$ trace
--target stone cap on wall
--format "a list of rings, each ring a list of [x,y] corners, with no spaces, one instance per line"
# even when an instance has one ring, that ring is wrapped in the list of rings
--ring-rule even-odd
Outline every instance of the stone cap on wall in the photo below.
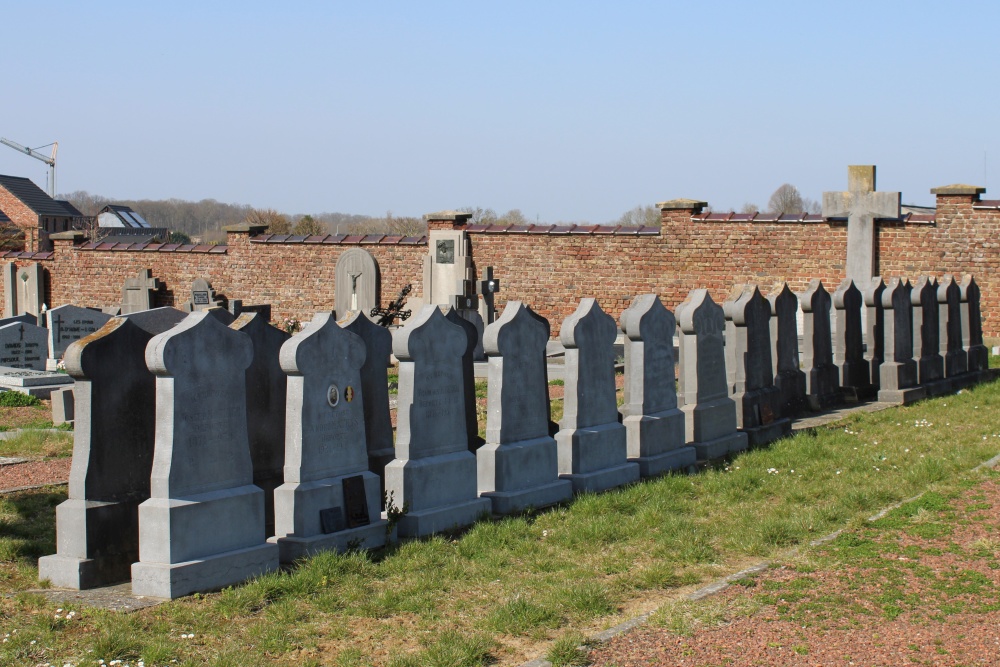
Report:
[[[661,210],[687,210],[691,209],[700,211],[709,205],[707,202],[698,200],[681,198],[657,203],[657,207]]]
[[[166,244],[158,243],[90,242],[74,248],[79,251],[113,251],[190,253],[227,254],[227,246],[223,245]]]
[[[954,184],[930,189],[931,194],[940,195],[979,195],[986,191],[985,187],[963,184]]]
[[[71,231],[67,231],[49,234],[50,240],[67,240],[76,242],[83,240],[87,236],[86,232],[79,230],[73,230]]]
[[[347,235],[341,234],[308,236],[296,235],[279,235],[263,234],[250,238],[251,243],[317,244],[338,245],[427,245],[427,236],[412,237],[412,236],[374,234],[364,235]]]
[[[472,217],[472,213],[452,210],[448,210],[425,214],[423,217],[425,221],[448,221],[460,224],[464,224]]]
[[[266,231],[269,225],[264,224],[252,224],[245,222],[224,226],[223,229],[228,233],[239,233],[260,234]]]

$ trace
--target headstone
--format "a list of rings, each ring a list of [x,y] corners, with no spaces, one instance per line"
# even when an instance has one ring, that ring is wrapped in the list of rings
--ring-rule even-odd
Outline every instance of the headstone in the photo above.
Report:
[[[13,275],[9,276],[10,268],[5,272],[5,288],[7,293],[5,298],[6,314],[9,317],[17,315],[28,314],[36,316],[35,324],[39,323],[36,318],[43,313],[45,290],[45,275],[41,265],[37,263],[33,263],[15,270]],[[8,267],[14,267],[12,263]]]
[[[482,305],[480,314],[487,325],[493,323],[496,319],[495,295],[500,290],[500,280],[494,277],[493,266],[487,266],[482,277],[476,284],[476,291],[478,295],[482,297]]]
[[[137,311],[130,314],[122,315],[144,330],[154,335],[165,332],[185,319],[187,314],[175,308],[167,306],[147,310]]]
[[[53,308],[47,312],[46,316],[48,327],[48,358],[54,362],[62,359],[66,349],[71,343],[90,335],[101,328],[112,317],[97,310],[78,307],[74,305],[64,305]]]
[[[191,296],[189,301],[183,305],[183,309],[187,312],[195,312],[212,308],[224,308],[226,304],[223,300],[217,298],[215,291],[207,280],[199,277],[194,280],[191,287]]]
[[[447,320],[436,305],[426,305],[405,326],[393,332],[393,351],[399,363],[396,458],[385,467],[386,494],[394,507],[407,510],[397,525],[398,535],[417,537],[471,524],[482,514],[491,511],[490,499],[477,497],[477,458],[469,451],[463,385],[462,357],[468,345],[468,339],[463,329]]]
[[[885,357],[884,344],[884,315],[882,301],[882,295],[885,289],[885,284],[881,277],[874,277],[868,281],[867,286],[863,292],[866,310],[865,323],[865,341],[866,345],[865,358],[870,367],[869,374],[873,390],[876,394],[880,381],[880,367]]]
[[[959,287],[962,307],[961,312],[963,328],[962,335],[963,345],[968,357],[968,371],[973,372],[984,371],[988,369],[989,352],[983,343],[982,325],[980,300],[981,296],[980,289],[973,276],[970,274],[965,276]]]
[[[247,429],[253,470],[253,483],[264,491],[265,505],[265,535],[274,535],[274,491],[284,480],[286,395],[287,377],[280,365],[279,355],[282,345],[290,338],[289,334],[273,326],[259,313],[242,313],[229,327],[248,335],[253,345],[253,359],[245,373]]]
[[[488,356],[488,395],[486,442],[477,452],[478,493],[491,501],[493,514],[506,515],[532,508],[541,508],[567,500],[572,496],[572,483],[559,477],[557,444],[548,431],[550,409],[545,351],[550,329],[548,322],[519,301],[510,301],[500,318],[485,329],[484,343]]]
[[[64,373],[0,366],[0,390],[15,391],[42,399],[49,399],[53,392],[73,384],[72,378]]]
[[[72,423],[75,419],[75,404],[73,387],[70,386],[52,391],[50,396],[52,411],[52,419],[53,425],[58,427],[63,424]]]
[[[125,315],[141,311],[150,310],[153,306],[153,293],[160,288],[160,280],[152,277],[151,269],[141,269],[135,277],[126,279],[122,291],[121,314]]]
[[[135,595],[174,598],[198,591],[221,589],[278,567],[278,547],[265,541],[263,492],[254,485],[246,418],[245,371],[254,356],[249,336],[224,326],[207,311],[188,314],[180,324],[150,340],[146,352],[147,367],[156,375],[156,427],[154,460],[151,476],[151,497],[139,506],[139,561],[132,565],[132,591]]]
[[[391,421],[387,371],[392,351],[392,336],[389,330],[376,324],[363,311],[351,311],[337,324],[364,340],[366,348],[365,361],[360,370],[362,391],[364,398],[363,406],[369,470],[379,476],[381,488],[384,493],[385,466],[395,458],[394,439]]]
[[[963,328],[961,310],[961,291],[958,284],[951,275],[944,275],[938,284],[939,340],[940,352],[944,359],[945,378],[955,378],[966,373],[968,369],[968,356],[963,344]]]
[[[724,304],[728,324],[732,323],[731,334],[726,337],[726,348],[736,350],[733,360],[735,369],[732,399],[736,404],[738,427],[747,434],[749,446],[759,446],[776,440],[789,434],[791,429],[790,419],[781,415],[781,393],[775,386],[771,354],[770,328],[771,306],[755,285],[749,285],[736,300]]]
[[[626,431],[627,460],[639,464],[640,477],[652,477],[671,470],[685,469],[696,464],[697,455],[693,447],[685,446],[685,416],[678,408],[675,383],[675,363],[673,342],[676,325],[675,316],[664,307],[655,293],[636,296],[619,320],[624,334],[624,364],[625,368],[624,403],[620,409]]]
[[[680,364],[679,385],[682,412],[686,415],[686,440],[694,446],[700,460],[717,459],[748,448],[747,434],[737,431],[736,407],[727,388],[723,332],[725,327],[725,316],[722,307],[716,304],[705,289],[695,289],[690,292],[685,300],[675,309],[680,332]]]
[[[885,359],[881,367],[880,388],[878,395],[879,402],[907,404],[926,397],[926,390],[918,385],[917,365],[913,357],[913,322],[911,292],[912,288],[908,281],[893,277],[887,285],[882,297],[884,313]]]
[[[14,322],[0,327],[0,366],[41,371],[46,370],[47,343],[48,331],[44,328],[21,322]]]
[[[378,264],[369,252],[361,248],[350,248],[342,253],[337,261],[335,269],[335,312],[345,315],[350,311],[360,311],[367,315],[380,304],[380,276]]]
[[[385,545],[386,521],[381,519],[381,490],[378,476],[369,471],[363,408],[364,397],[360,371],[366,356],[365,343],[360,337],[337,325],[331,313],[317,313],[311,322],[282,346],[280,354],[281,367],[288,376],[284,483],[274,491],[276,536],[271,539],[279,545],[281,562],[289,563],[322,550],[345,551],[352,547],[375,548]]]
[[[17,265],[13,262],[5,262],[3,266],[4,298],[4,309],[3,314],[7,319],[18,315],[17,300],[17,282],[16,278],[17,274]],[[37,324],[37,320],[33,324]]]
[[[30,314],[21,314],[23,315],[11,316],[13,317],[0,318],[0,327],[8,324],[21,322],[37,326],[39,318],[37,316]]]
[[[475,362],[474,353],[477,345],[481,338],[481,333],[474,324],[453,308],[447,308],[445,316],[447,320],[461,327],[466,335],[468,341],[468,345],[462,357],[462,369],[463,379],[462,384],[464,396],[465,420],[470,451],[474,452],[485,442],[483,438],[479,436],[475,382]]]
[[[128,580],[131,566],[139,557],[139,529],[138,506],[150,496],[150,478],[154,455],[155,411],[155,379],[145,363],[145,349],[153,335],[126,318],[114,318],[95,333],[70,345],[65,356],[66,371],[76,382],[74,386],[75,400],[74,448],[67,500],[56,508],[57,554],[39,559],[39,577],[59,587],[86,589]]]
[[[228,299],[226,304],[227,310],[233,315],[234,320],[244,313],[259,313],[266,322],[271,322],[271,304],[244,304],[243,300],[235,299]]]
[[[210,308],[204,309],[204,312],[208,312],[211,316],[225,326],[230,326],[235,321],[235,317],[233,315],[228,309],[218,306],[214,306]]]
[[[822,215],[827,218],[848,218],[846,276],[859,285],[868,285],[876,274],[876,218],[899,219],[901,194],[897,192],[876,192],[876,168],[872,165],[851,165],[848,169],[848,192],[823,192]]]
[[[791,417],[799,413],[805,406],[806,384],[805,373],[800,369],[798,322],[799,301],[786,282],[782,282],[767,296],[771,311],[770,328],[772,371],[774,378],[774,385],[780,393],[780,416]]]
[[[741,349],[738,344],[731,344],[736,338],[735,326],[730,309],[744,294],[752,290],[753,286],[746,284],[736,284],[730,291],[722,305],[726,321],[724,338],[725,342],[725,355],[727,375],[727,384],[730,396],[734,395],[737,373],[738,359],[746,352],[745,348]],[[745,343],[745,339],[739,342]]]
[[[833,338],[833,363],[838,368],[839,381],[846,398],[853,400],[871,396],[873,392],[870,375],[870,363],[865,359],[864,352],[863,323],[862,312],[864,305],[864,297],[851,278],[845,278],[834,293],[832,299],[835,312]]]
[[[944,361],[940,351],[939,335],[940,331],[937,295],[938,287],[936,280],[932,277],[922,276],[916,281],[911,292],[913,319],[913,348],[917,369],[918,381],[926,390],[929,395],[939,395],[950,390],[950,382],[944,381]]]
[[[633,482],[639,479],[639,465],[628,461],[626,429],[619,421],[616,394],[614,346],[617,330],[614,319],[603,311],[594,298],[584,298],[573,314],[564,320],[560,333],[560,340],[565,348],[564,414],[555,437],[558,447],[559,472],[562,477],[571,481],[575,492],[589,491],[598,492]]]
[[[831,320],[831,298],[819,279],[815,279],[810,282],[807,290],[798,296],[803,311],[804,329],[802,361],[806,379],[807,402],[812,410],[822,410],[842,401],[838,368],[833,363]]]

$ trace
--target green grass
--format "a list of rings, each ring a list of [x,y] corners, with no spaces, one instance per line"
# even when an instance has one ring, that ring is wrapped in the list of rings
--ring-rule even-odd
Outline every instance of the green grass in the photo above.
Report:
[[[41,430],[30,430],[26,429],[12,438],[5,440],[0,440],[0,456],[9,457],[43,457],[47,458],[68,457],[72,455],[73,441],[72,433]]]
[[[40,405],[40,401],[37,397],[14,391],[5,391],[0,393],[0,407],[27,407]]]
[[[401,543],[376,554],[324,554],[305,561],[292,571],[275,573],[226,591],[183,599],[130,614],[127,630],[114,630],[104,613],[85,610],[71,623],[40,627],[40,618],[51,618],[56,606],[32,597],[0,598],[4,627],[44,639],[44,653],[28,660],[88,664],[94,643],[106,635],[107,650],[154,657],[166,664],[308,664],[477,665],[523,658],[544,654],[563,637],[616,623],[632,602],[652,592],[708,581],[848,525],[854,528],[830,545],[831,550],[849,548],[859,557],[881,560],[884,547],[864,530],[927,531],[935,535],[950,502],[949,489],[972,476],[966,471],[1000,451],[1000,382],[906,407],[852,416],[840,424],[785,439],[694,476],[670,475],[605,493],[579,496],[569,505],[538,513],[479,523],[462,534]],[[1,517],[0,595],[25,589],[34,575],[34,558],[53,549],[54,508],[61,492],[22,495]],[[908,608],[907,590],[883,567],[885,602],[880,604],[887,615]],[[961,574],[940,580],[945,603],[955,603],[954,591],[986,590],[981,580]],[[869,528],[866,519],[876,511],[929,489],[936,491],[892,513]],[[712,621],[712,614],[687,609],[666,623],[688,628]],[[787,592],[800,604],[813,603],[821,593],[800,582]],[[0,665],[26,662],[8,643],[0,645]],[[985,552],[993,547],[985,540],[974,548]],[[180,640],[180,633],[195,633],[195,640]]]

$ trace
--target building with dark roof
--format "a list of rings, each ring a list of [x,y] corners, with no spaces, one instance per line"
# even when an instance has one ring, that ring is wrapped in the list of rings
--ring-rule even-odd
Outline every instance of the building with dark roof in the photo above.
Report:
[[[24,234],[24,249],[30,251],[48,250],[48,234],[68,231],[78,226],[83,220],[82,214],[68,202],[55,200],[30,180],[26,178],[6,175],[0,175],[0,212]]]
[[[140,214],[129,207],[123,205],[109,204],[99,211],[97,217],[99,227],[104,228],[151,228],[151,226]]]

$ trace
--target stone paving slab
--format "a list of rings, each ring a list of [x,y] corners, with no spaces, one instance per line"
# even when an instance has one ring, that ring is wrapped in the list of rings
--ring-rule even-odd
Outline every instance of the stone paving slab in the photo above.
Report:
[[[23,592],[41,596],[52,602],[62,604],[72,604],[123,612],[130,612],[158,605],[167,601],[163,599],[132,595],[131,583],[124,583],[115,585],[81,591],[64,589],[31,589]]]

